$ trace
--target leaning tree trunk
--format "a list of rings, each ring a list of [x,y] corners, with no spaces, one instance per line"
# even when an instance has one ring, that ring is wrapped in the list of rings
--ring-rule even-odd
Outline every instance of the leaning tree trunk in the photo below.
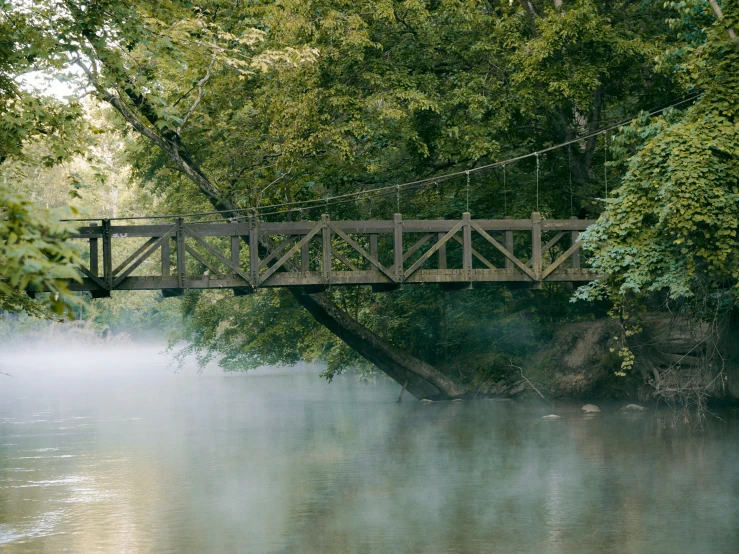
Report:
[[[293,296],[320,323],[349,346],[401,385],[405,385],[408,391],[417,398],[442,399],[459,397],[464,393],[463,389],[435,368],[395,347],[362,325],[341,309],[325,293],[305,294],[291,289]],[[232,217],[238,214],[234,205],[220,195],[218,190],[188,154],[177,134],[170,132],[158,132],[156,127],[157,117],[145,98],[125,91],[140,113],[152,126],[144,124],[119,96],[98,86],[98,91],[104,100],[113,106],[133,128],[160,148],[170,159],[178,170],[195,184],[216,210],[225,212],[224,217]],[[93,74],[87,72],[90,79],[95,82]],[[265,248],[270,246],[263,241]]]

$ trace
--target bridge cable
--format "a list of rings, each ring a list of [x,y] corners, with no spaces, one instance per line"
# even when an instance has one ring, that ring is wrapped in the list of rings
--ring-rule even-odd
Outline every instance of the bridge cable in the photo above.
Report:
[[[374,194],[382,196],[383,191],[394,188],[418,188],[429,185],[436,181],[447,180],[470,171],[476,172],[503,166],[512,163],[534,156],[538,158],[541,154],[591,138],[628,124],[644,116],[640,114],[631,118],[574,139],[533,152],[469,169],[395,185],[391,185],[328,197],[324,201],[335,203],[345,203],[333,201],[345,198],[355,198],[364,195]],[[269,215],[280,214],[298,210],[297,206],[303,206],[307,204],[314,204],[305,209],[315,209],[322,199],[313,199],[311,200],[297,201],[275,204],[270,204],[258,207],[238,208],[230,210],[145,216],[136,216],[108,218],[112,220],[170,219],[177,217],[196,217],[229,213],[236,213],[296,206],[292,209],[268,212],[261,215]],[[697,93],[670,105],[645,113],[647,117],[696,99],[701,93]],[[66,219],[61,221],[97,221],[101,218],[78,218],[76,219]]]

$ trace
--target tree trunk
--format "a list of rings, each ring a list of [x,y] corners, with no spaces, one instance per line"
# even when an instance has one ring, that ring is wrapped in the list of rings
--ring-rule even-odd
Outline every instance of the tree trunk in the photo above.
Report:
[[[407,390],[417,398],[442,399],[460,397],[465,391],[435,368],[397,348],[362,325],[341,309],[325,293],[307,294],[291,289],[293,296],[315,319],[348,345],[401,385],[407,382]],[[168,156],[178,170],[196,185],[216,210],[225,211],[224,218],[237,215],[236,208],[231,202],[221,196],[216,188],[187,152],[177,134],[156,131],[156,116],[145,99],[125,91],[140,113],[152,126],[146,125],[117,95],[98,87],[98,91],[103,99],[114,107],[133,128],[156,145]],[[82,66],[94,84],[94,75]],[[267,248],[271,247],[266,239],[261,244]]]

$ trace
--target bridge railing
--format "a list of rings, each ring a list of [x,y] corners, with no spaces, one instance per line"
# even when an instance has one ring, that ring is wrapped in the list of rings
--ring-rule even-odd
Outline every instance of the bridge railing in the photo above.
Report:
[[[319,221],[263,222],[253,218],[236,222],[210,223],[187,222],[180,218],[172,222],[121,226],[109,220],[80,228],[74,238],[88,244],[89,265],[82,268],[84,283],[69,283],[72,290],[88,290],[98,297],[109,295],[111,290],[160,289],[167,295],[181,295],[186,289],[231,288],[237,294],[248,294],[261,287],[305,287],[308,291],[343,285],[372,285],[375,290],[389,290],[407,283],[437,283],[448,288],[464,288],[476,282],[507,282],[537,286],[546,281],[586,282],[597,277],[581,264],[579,235],[594,221],[574,219],[548,221],[535,212],[530,219],[472,219],[468,212],[459,220],[405,220],[397,213],[392,220],[333,221],[326,214]]]

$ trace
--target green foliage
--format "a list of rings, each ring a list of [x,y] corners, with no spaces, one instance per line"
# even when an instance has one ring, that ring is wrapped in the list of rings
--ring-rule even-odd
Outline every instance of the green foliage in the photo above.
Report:
[[[35,15],[12,9],[13,17],[33,21],[42,40],[54,37],[49,64],[72,60],[86,72],[79,83],[105,101],[117,98],[137,116],[139,134],[127,134],[121,167],[128,163],[150,198],[164,197],[156,211],[199,211],[210,207],[189,176],[180,173],[161,149],[152,148],[152,136],[191,161],[226,200],[243,207],[316,198],[417,179],[525,153],[576,138],[648,108],[668,104],[688,91],[701,91],[701,101],[685,112],[635,124],[619,137],[609,157],[618,156],[604,174],[605,142],[594,138],[540,156],[541,172],[537,180],[533,159],[506,168],[505,182],[500,171],[481,174],[471,182],[470,209],[475,217],[528,216],[537,204],[547,218],[600,213],[605,179],[623,181],[600,224],[587,237],[598,266],[612,278],[580,294],[617,300],[616,312],[628,315],[618,296],[666,288],[685,295],[702,275],[723,283],[734,275],[735,190],[726,184],[735,178],[735,49],[717,34],[734,21],[729,3],[725,22],[707,30],[712,19],[704,2],[661,3],[636,1],[565,0],[560,10],[551,1],[340,2],[336,0],[286,0],[280,3],[162,2],[125,3],[102,0],[82,5],[70,1],[43,0]],[[362,288],[331,291],[332,298],[357,320],[417,356],[468,379],[487,364],[520,359],[535,350],[555,322],[593,315],[592,307],[566,303],[570,290],[552,286],[541,292],[509,291],[492,286],[454,294],[440,294],[436,288],[412,287],[379,297]],[[235,301],[214,292],[188,296],[183,303],[187,324],[182,336],[206,359],[221,354],[228,369],[319,358],[329,362],[328,376],[357,363],[355,354],[307,316],[285,291],[270,291]],[[464,178],[399,198],[387,197],[330,207],[331,218],[386,218],[400,207],[404,217],[458,217],[467,206]],[[75,171],[73,193],[84,196],[95,179]],[[318,218],[319,212],[271,215],[271,219]]]
[[[624,169],[620,185],[597,224],[585,233],[585,248],[594,253],[592,264],[607,277],[580,289],[576,296],[587,299],[608,297],[614,304],[613,313],[621,317],[626,337],[640,331],[639,308],[648,303],[650,296],[660,295],[677,310],[699,320],[716,318],[716,314],[732,308],[724,299],[725,291],[733,291],[734,307],[739,299],[739,268],[737,234],[739,223],[739,86],[739,43],[726,30],[739,22],[737,2],[726,2],[724,6],[725,21],[717,21],[707,4],[699,2],[669,3],[679,13],[670,23],[680,29],[685,42],[657,59],[663,70],[674,71],[686,90],[701,91],[698,100],[682,112],[670,111],[654,119],[642,118],[623,131],[613,152],[620,158],[614,165]],[[623,360],[622,373],[634,365],[634,356],[624,344],[619,353]]]
[[[0,186],[0,277],[0,309],[13,312],[25,309],[40,315],[46,304],[56,315],[61,315],[73,300],[62,279],[81,280],[75,266],[80,260],[76,250],[67,240],[74,228],[71,224],[59,222],[59,214],[40,207],[11,192],[4,186]],[[51,292],[48,301],[43,304],[30,303],[23,292],[27,289]]]
[[[636,153],[630,157],[619,187],[598,223],[586,233],[586,245],[595,255],[592,264],[610,278],[580,291],[580,296],[591,298],[600,294],[621,297],[666,290],[672,298],[689,297],[699,291],[736,287],[739,274],[736,233],[739,222],[739,128],[737,124],[739,89],[739,46],[729,38],[723,25],[717,24],[706,32],[707,42],[693,49],[683,48],[685,59],[679,69],[691,88],[702,91],[698,101],[680,114],[666,114],[655,121],[636,121],[626,136],[639,139]]]

